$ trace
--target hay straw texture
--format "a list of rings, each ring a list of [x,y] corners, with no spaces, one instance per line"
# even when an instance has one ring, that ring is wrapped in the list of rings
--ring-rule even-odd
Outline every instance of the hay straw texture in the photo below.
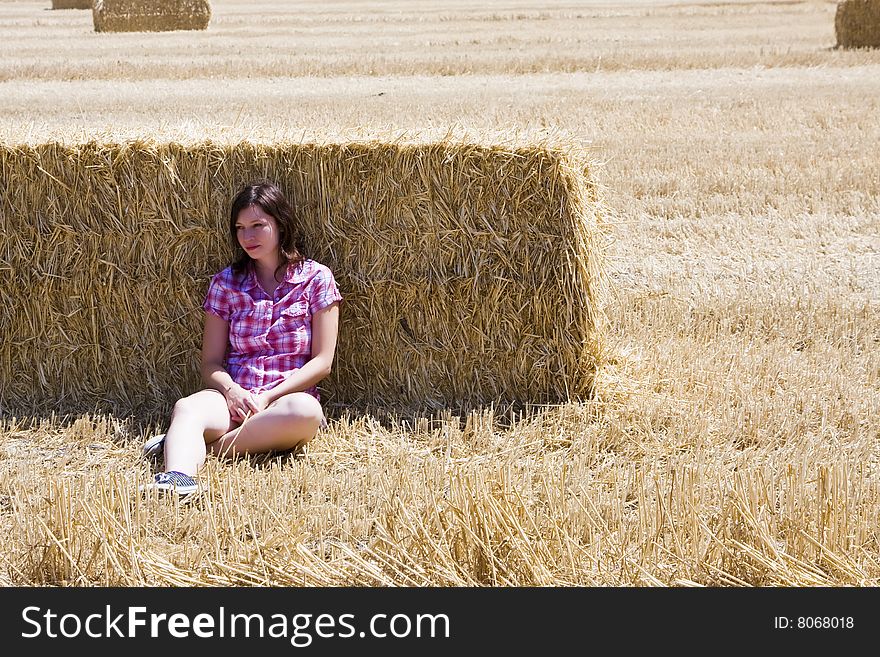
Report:
[[[52,0],[52,9],[92,9],[93,5],[93,0]]]
[[[880,0],[847,0],[838,4],[835,16],[835,27],[838,47],[855,48],[867,47],[876,48],[880,47]]]
[[[95,0],[93,8],[93,20],[95,32],[124,32],[190,30],[205,30],[211,19],[211,4],[206,0]]]
[[[551,403],[589,393],[601,350],[603,212],[586,155],[547,146],[501,147],[458,143],[394,144],[384,143],[239,145],[129,143],[0,147],[0,178],[9,192],[0,199],[0,265],[6,282],[0,290],[2,404],[8,408],[103,408],[128,413],[155,412],[158,405],[199,389],[198,364],[203,316],[201,305],[211,275],[228,264],[227,215],[230,199],[243,183],[263,177],[277,181],[299,209],[307,255],[332,267],[344,298],[334,373],[321,385],[327,403],[374,407],[439,408],[501,402]]]

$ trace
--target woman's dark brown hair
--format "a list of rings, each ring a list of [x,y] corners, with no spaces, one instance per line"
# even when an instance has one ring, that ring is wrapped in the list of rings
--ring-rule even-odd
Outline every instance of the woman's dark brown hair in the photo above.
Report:
[[[247,271],[252,259],[241,246],[238,241],[236,224],[240,212],[250,206],[255,205],[275,219],[279,233],[280,264],[274,273],[276,277],[290,265],[297,265],[304,259],[301,246],[301,237],[293,214],[293,210],[280,188],[272,182],[262,181],[246,185],[234,198],[231,205],[229,229],[230,241],[233,252],[232,270],[236,273]]]

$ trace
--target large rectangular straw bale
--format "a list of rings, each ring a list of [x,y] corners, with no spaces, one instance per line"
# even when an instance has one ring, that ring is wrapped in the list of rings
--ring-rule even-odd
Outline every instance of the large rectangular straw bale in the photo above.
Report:
[[[206,0],[95,0],[93,8],[93,24],[96,32],[120,32],[194,30],[205,30],[210,22],[211,12],[210,3]]]
[[[92,9],[93,4],[93,0],[52,0],[52,9]]]
[[[838,47],[853,48],[869,47],[874,48],[880,48],[880,0],[846,0],[838,4],[835,15],[835,28]]]
[[[234,145],[133,142],[0,146],[0,180],[6,192],[0,199],[0,335],[0,405],[5,409],[61,408],[69,412],[90,408],[147,415],[199,387],[198,361],[203,315],[201,305],[211,275],[228,264],[227,213],[231,197],[244,183],[260,177],[277,181],[293,201],[303,225],[307,254],[332,268],[345,298],[334,374],[322,386],[324,400],[334,405],[429,409],[513,402],[554,403],[590,393],[600,351],[603,288],[602,212],[587,160],[576,152],[548,146],[506,147],[447,142],[423,144],[382,143]]]

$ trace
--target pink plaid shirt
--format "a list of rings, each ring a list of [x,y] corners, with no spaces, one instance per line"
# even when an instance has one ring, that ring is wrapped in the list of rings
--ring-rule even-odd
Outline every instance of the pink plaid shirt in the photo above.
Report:
[[[290,373],[304,365],[311,357],[311,316],[316,312],[342,299],[330,268],[307,258],[300,266],[290,266],[282,282],[278,285],[273,298],[261,287],[252,268],[240,274],[234,274],[230,266],[213,276],[202,308],[229,323],[229,341],[226,354],[225,367],[234,381],[252,393],[263,392],[281,383]],[[313,386],[306,392],[320,399],[317,388]]]

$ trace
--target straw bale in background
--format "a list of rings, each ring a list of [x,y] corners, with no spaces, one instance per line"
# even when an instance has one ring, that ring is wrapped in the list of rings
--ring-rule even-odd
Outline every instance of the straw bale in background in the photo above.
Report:
[[[52,0],[52,9],[92,9],[93,5],[93,0]]]
[[[227,215],[230,198],[246,182],[262,177],[277,181],[299,209],[307,255],[332,267],[344,296],[338,352],[333,375],[321,386],[324,399],[332,405],[430,409],[510,402],[551,403],[589,393],[600,352],[603,289],[602,208],[584,155],[545,146],[501,147],[459,143],[405,144],[396,143],[184,145],[135,142],[124,144],[0,146],[0,177],[9,193],[0,198],[0,264],[5,282],[0,288],[0,377],[0,404],[6,409],[58,408],[73,412],[86,408],[151,415],[199,387],[198,362],[203,316],[201,306],[210,276],[228,264]]]
[[[838,47],[854,48],[867,47],[880,48],[880,0],[846,0],[838,4],[835,16],[835,26]]]
[[[103,32],[169,31],[176,30],[203,30],[207,28],[211,15],[210,3],[206,0],[95,0],[93,10],[94,31]]]

